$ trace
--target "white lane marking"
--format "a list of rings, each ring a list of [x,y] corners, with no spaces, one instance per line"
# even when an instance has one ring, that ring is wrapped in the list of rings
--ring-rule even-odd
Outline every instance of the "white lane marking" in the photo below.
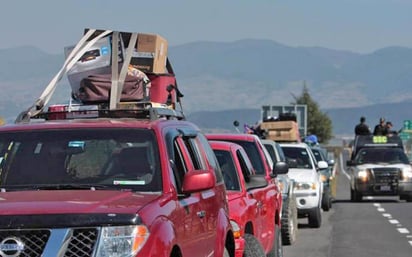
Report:
[[[408,229],[404,228],[398,228],[397,231],[398,229],[399,233],[404,234],[409,234],[410,233]]]
[[[343,164],[343,157],[342,152],[339,157],[340,163],[340,167],[343,173],[348,179],[349,180],[351,180],[350,176],[345,170]]]
[[[392,219],[392,215],[388,213],[383,213],[382,216],[388,218],[390,223],[393,224],[397,224],[397,227],[398,227],[402,226],[397,219]],[[343,167],[343,157],[341,153],[340,156],[340,163],[341,169],[344,175],[350,180],[351,180],[350,175],[347,173]],[[408,234],[410,233],[408,229],[404,228],[397,228],[397,229],[399,233],[404,234]],[[374,203],[373,205],[376,207],[379,212],[384,212],[385,210],[386,209],[379,207],[381,206],[380,203]],[[371,196],[367,196],[366,199],[371,200],[375,199]],[[412,238],[412,235],[406,235],[406,238]],[[412,241],[408,241],[408,242],[412,247]]]

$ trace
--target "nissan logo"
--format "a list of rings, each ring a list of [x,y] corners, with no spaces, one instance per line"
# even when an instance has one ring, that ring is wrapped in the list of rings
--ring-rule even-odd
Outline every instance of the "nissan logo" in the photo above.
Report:
[[[0,256],[3,257],[16,257],[20,255],[20,254],[24,249],[24,243],[19,239],[15,237],[6,237],[0,244]]]

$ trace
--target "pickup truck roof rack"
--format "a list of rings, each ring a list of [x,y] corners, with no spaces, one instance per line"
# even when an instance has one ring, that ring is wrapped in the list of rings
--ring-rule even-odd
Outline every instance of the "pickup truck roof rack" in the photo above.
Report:
[[[58,104],[50,106],[47,111],[43,111],[31,118],[31,119],[52,120],[88,119],[105,118],[129,118],[150,120],[167,119],[184,120],[185,118],[183,112],[160,105],[156,103],[148,102],[120,102],[116,109],[110,109],[107,103],[89,105],[79,104]]]
[[[141,101],[131,102],[124,102],[120,101],[120,96],[131,59],[137,41],[138,33],[122,32],[118,31],[91,29],[85,29],[83,36],[68,55],[61,69],[54,77],[45,88],[39,98],[26,110],[20,113],[14,123],[30,122],[31,119],[55,120],[71,119],[115,118],[127,118],[148,119],[152,120],[161,118],[172,119],[184,119],[180,98],[183,96],[176,87],[177,95],[177,101],[180,105],[180,110],[176,109],[161,103],[150,102],[147,98]],[[111,43],[112,53],[112,63],[111,67],[112,75],[112,83],[108,102],[91,104],[83,103],[76,103],[72,104],[72,99],[69,104],[55,105],[47,105],[56,88],[58,83],[62,78],[98,40],[108,36],[112,37]],[[124,42],[125,50],[125,55],[122,60],[122,63],[118,62],[118,41],[121,37]],[[166,68],[168,72],[174,76],[173,70],[167,57],[166,62]],[[120,73],[116,72],[120,69]],[[47,111],[44,110],[48,107]]]

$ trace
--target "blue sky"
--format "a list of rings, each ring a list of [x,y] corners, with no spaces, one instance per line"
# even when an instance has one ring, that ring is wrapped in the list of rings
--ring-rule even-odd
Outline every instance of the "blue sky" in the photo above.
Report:
[[[52,0],[2,0],[0,11],[0,49],[26,45],[36,46],[47,52],[54,53],[62,53],[64,46],[75,44],[80,38],[84,28],[101,28],[125,31],[156,33],[165,37],[171,46],[198,41],[207,41],[228,42],[247,38],[268,39],[290,46],[318,46],[341,50],[348,50],[360,53],[369,53],[381,48],[392,46],[412,47],[412,0],[237,0],[209,0],[205,1],[187,0],[151,0],[147,1],[131,0],[68,0],[64,1]]]

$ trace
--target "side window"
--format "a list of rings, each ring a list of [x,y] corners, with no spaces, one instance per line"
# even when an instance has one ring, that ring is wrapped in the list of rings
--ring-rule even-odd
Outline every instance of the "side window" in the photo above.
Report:
[[[253,167],[248,158],[246,153],[243,151],[238,150],[236,153],[241,167],[242,173],[246,182],[249,182],[250,180],[250,176],[254,174]]]
[[[218,183],[223,181],[223,178],[222,173],[219,164],[214,153],[214,152],[210,146],[209,142],[203,134],[199,134],[198,137],[199,140],[202,145],[202,146],[205,151],[207,159],[209,164],[214,170],[216,177],[216,182]]]
[[[221,168],[222,173],[224,178],[223,180],[227,190],[234,190],[239,191],[240,189],[240,183],[238,175],[236,166],[235,161],[232,157],[231,153],[229,151],[219,150],[214,150],[214,152]]]
[[[187,173],[191,166],[192,168],[193,166],[192,162],[191,164],[191,159],[185,145],[185,143],[181,137],[176,137],[174,141],[173,142],[173,155],[170,160],[176,183],[176,186],[178,193],[181,193],[182,185],[185,173]]]
[[[196,138],[183,138],[185,145],[189,153],[193,163],[194,169],[198,170],[202,169],[206,169],[205,161],[203,159],[201,152],[201,148],[199,148],[199,142],[197,142]]]
[[[266,146],[266,144],[264,145],[266,149],[270,155],[272,159],[272,160],[275,164],[278,160],[276,158],[276,154],[273,146],[268,144]]]
[[[285,163],[286,159],[286,158],[284,154],[283,150],[279,144],[277,142],[276,144],[276,148],[279,155],[280,160],[278,161],[284,161]]]

